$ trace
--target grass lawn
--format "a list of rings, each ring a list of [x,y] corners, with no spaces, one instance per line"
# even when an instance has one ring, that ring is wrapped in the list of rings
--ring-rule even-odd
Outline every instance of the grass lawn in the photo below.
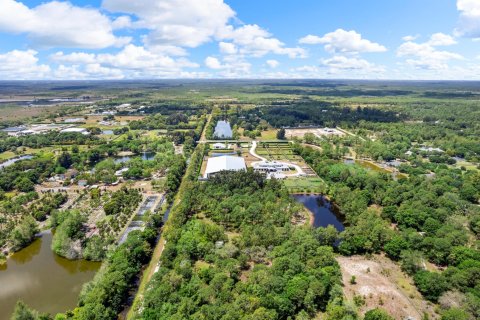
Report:
[[[277,134],[277,130],[273,129],[270,129],[266,131],[262,131],[260,139],[265,140],[273,140],[277,139],[276,134]]]
[[[292,193],[314,192],[317,193],[323,192],[326,186],[324,181],[320,178],[314,177],[300,177],[296,178],[288,178],[283,181],[288,190]]]
[[[16,155],[16,154],[10,151],[4,151],[6,152],[0,153],[0,161],[3,161],[8,160],[15,157]]]
[[[51,153],[56,149],[61,149],[61,146],[56,146],[54,147],[45,147],[38,149],[34,149],[26,147],[20,147],[16,150],[22,153],[16,154],[11,151],[6,151],[2,153],[0,153],[0,161],[5,161],[16,157],[19,156],[27,154],[38,154],[43,152],[46,153]]]
[[[466,168],[468,170],[473,170],[477,171],[479,170],[475,164],[470,162],[464,161],[458,161],[455,165],[456,168],[461,168],[462,166]]]

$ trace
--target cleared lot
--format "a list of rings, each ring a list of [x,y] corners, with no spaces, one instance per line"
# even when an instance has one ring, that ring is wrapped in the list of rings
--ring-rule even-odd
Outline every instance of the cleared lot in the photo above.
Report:
[[[371,309],[376,307],[380,307],[384,309],[397,320],[410,319],[421,320],[424,313],[428,313],[431,319],[438,319],[433,310],[434,306],[424,300],[413,284],[413,281],[401,271],[400,267],[386,257],[379,255],[374,255],[370,260],[363,256],[339,257],[337,259],[342,271],[342,278],[344,286],[344,292],[348,300],[353,301],[355,296],[359,296],[365,300],[365,305],[358,307],[362,314]],[[355,284],[351,283],[352,276],[355,276]]]

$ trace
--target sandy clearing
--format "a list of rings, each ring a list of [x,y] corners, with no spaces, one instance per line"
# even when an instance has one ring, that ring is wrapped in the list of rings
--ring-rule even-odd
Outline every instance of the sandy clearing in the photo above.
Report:
[[[378,307],[385,309],[396,319],[401,320],[405,319],[420,320],[424,313],[428,313],[431,319],[438,319],[438,315],[434,313],[434,306],[424,300],[413,284],[413,281],[401,271],[400,267],[386,257],[379,255],[374,255],[371,259],[361,256],[343,257],[341,256],[337,258],[342,271],[342,278],[344,286],[344,292],[348,300],[353,300],[355,295],[362,296],[365,300],[365,304],[359,308],[360,313],[364,314],[368,310]],[[350,283],[351,277],[355,275],[356,281],[355,285]]]

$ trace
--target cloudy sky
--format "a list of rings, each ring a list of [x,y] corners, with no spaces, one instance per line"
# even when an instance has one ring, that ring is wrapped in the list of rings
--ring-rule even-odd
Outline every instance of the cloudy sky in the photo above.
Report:
[[[304,0],[73,0],[69,2],[42,0],[0,0],[0,79],[142,79],[165,78],[278,78],[439,79],[480,80],[480,0],[338,0],[332,1]]]

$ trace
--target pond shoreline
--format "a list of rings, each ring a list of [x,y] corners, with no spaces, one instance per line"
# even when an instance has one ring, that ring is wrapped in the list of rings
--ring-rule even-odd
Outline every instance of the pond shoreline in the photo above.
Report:
[[[83,285],[92,280],[101,267],[102,263],[83,260],[69,260],[55,254],[51,249],[51,244],[53,237],[51,230],[45,230],[38,233],[32,243],[16,252],[9,255],[4,264],[0,268],[0,306],[0,320],[9,320],[17,301],[22,300],[29,306],[42,312],[47,312],[53,314],[72,309],[77,305],[80,292]]]
[[[338,231],[343,231],[345,227],[345,216],[340,212],[339,208],[335,203],[331,201],[329,197],[319,193],[294,193],[296,194],[291,194],[298,203],[302,204],[309,213],[310,218],[309,225],[314,228],[321,227],[325,227],[332,224]],[[311,202],[315,200],[315,204]]]

